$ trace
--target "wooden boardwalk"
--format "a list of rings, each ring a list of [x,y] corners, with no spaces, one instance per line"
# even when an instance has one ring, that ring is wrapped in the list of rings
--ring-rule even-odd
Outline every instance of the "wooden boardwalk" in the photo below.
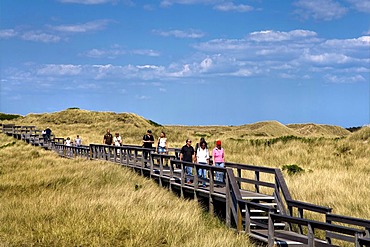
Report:
[[[94,144],[87,146],[74,147],[63,145],[64,139],[52,136],[51,140],[44,140],[41,135],[41,131],[34,126],[2,125],[2,132],[31,144],[55,151],[61,156],[67,158],[81,157],[93,160],[106,160],[131,169],[158,182],[159,185],[167,188],[182,197],[197,200],[211,212],[223,218],[228,226],[234,228],[239,232],[243,232],[258,242],[271,246],[341,246],[345,242],[351,243],[355,246],[370,246],[370,220],[332,214],[333,209],[292,199],[280,169],[232,163],[226,163],[225,168],[184,162],[178,159],[179,149],[171,149],[169,155],[163,155],[157,154],[152,150],[133,145],[113,146]],[[316,221],[304,218],[308,212],[321,215],[324,221]],[[205,169],[208,175],[204,178],[198,176],[198,169]],[[217,181],[215,176],[217,172],[224,174],[224,181]],[[192,167],[193,174],[188,176],[185,172],[185,167]],[[144,152],[149,153],[148,159],[145,158]],[[188,179],[191,183],[185,183]]]

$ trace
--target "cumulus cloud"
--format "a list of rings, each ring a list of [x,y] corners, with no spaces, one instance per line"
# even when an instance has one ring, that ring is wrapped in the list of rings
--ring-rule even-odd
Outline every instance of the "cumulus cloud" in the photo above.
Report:
[[[248,35],[248,39],[259,42],[275,42],[293,40],[303,39],[307,40],[308,38],[315,38],[317,35],[317,33],[312,31],[306,30],[295,30],[287,32],[268,30],[264,31],[253,32]],[[314,40],[310,39],[310,42]]]
[[[51,29],[62,32],[73,33],[83,33],[88,32],[101,30],[106,28],[105,27],[112,21],[108,20],[96,20],[85,23],[70,25],[64,25],[54,26],[50,26]]]
[[[329,74],[327,75],[324,76],[324,77],[328,82],[333,83],[351,83],[364,82],[367,80],[361,75],[352,75],[354,76],[339,75],[341,76]]]
[[[61,76],[72,75],[76,75],[80,74],[82,70],[82,66],[81,65],[61,64],[47,64],[40,68],[37,72],[38,75],[54,75]]]
[[[370,2],[365,0],[347,0],[347,2],[349,2],[352,6],[355,9],[360,12],[370,13]]]
[[[226,2],[214,6],[214,9],[227,12],[227,11],[240,12],[249,12],[253,10],[254,10],[254,8],[248,5],[242,4],[237,5],[232,2]]]
[[[20,38],[21,39],[28,41],[40,42],[47,43],[53,43],[58,42],[63,39],[60,36],[48,33],[41,31],[32,31],[20,32],[16,31],[13,29],[2,29],[4,30],[0,30],[0,39]]]
[[[335,19],[341,18],[346,14],[348,10],[343,6],[339,3],[333,0],[299,0],[294,3],[297,8],[294,12],[302,18],[307,19],[312,18],[316,20],[320,20],[329,21]]]
[[[11,38],[17,36],[17,32],[13,29],[2,29],[4,30],[0,30],[0,39],[6,39]]]
[[[160,52],[150,49],[135,49],[137,50],[133,50],[129,52],[136,55],[140,55],[154,57],[160,56]]]
[[[168,31],[158,30],[153,30],[153,33],[157,34],[161,36],[168,37],[173,36],[171,37],[182,38],[189,38],[193,39],[198,38],[202,38],[206,34],[198,30],[189,29],[191,30],[172,30]]]
[[[185,5],[196,4],[216,4],[222,2],[222,0],[162,0],[160,4],[162,5],[160,6],[166,7],[170,6],[174,4],[181,4]]]
[[[30,82],[52,82],[65,80],[66,75],[72,80],[91,81],[108,81],[112,82],[133,81],[140,82],[180,80],[182,78],[204,78],[228,76],[243,77],[266,77],[283,78],[287,80],[294,80],[320,77],[325,81],[332,83],[357,83],[368,80],[370,59],[368,55],[368,48],[370,44],[370,36],[365,36],[349,39],[332,39],[326,40],[320,37],[315,32],[308,30],[292,30],[286,32],[270,30],[266,31],[251,32],[240,39],[217,39],[201,42],[193,46],[195,50],[192,56],[184,58],[180,61],[175,61],[168,65],[151,63],[118,65],[110,64],[81,65],[71,64],[47,64],[40,67],[31,67],[26,71],[5,71],[3,79],[10,83],[19,81]],[[93,49],[89,51],[89,55],[97,57],[125,55],[149,55],[157,52],[150,50],[123,50],[117,44],[110,48],[105,50]],[[159,84],[159,88],[166,88]]]
[[[21,38],[25,40],[32,41],[48,43],[59,42],[61,39],[61,37],[56,35],[44,33],[40,31],[30,31],[21,35]]]
[[[64,3],[73,3],[78,4],[93,5],[102,4],[111,3],[115,3],[118,1],[116,0],[58,0],[59,2]]]
[[[121,56],[129,54],[134,55],[136,55],[154,57],[160,56],[160,52],[154,50],[148,49],[144,49],[126,50],[118,46],[113,46],[112,48],[104,49],[99,49],[95,48],[81,54],[81,55],[92,58],[105,58],[114,59]]]

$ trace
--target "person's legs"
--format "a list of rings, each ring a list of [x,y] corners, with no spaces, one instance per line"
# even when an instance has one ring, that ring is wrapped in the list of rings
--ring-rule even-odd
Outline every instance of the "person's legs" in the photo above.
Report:
[[[185,167],[186,173],[188,175],[192,175],[192,167],[188,166]],[[186,181],[188,184],[190,182],[190,178],[187,178]]]
[[[199,177],[205,179],[206,177],[206,169],[204,169],[200,168],[199,170],[198,168],[198,173]],[[202,182],[202,185],[205,186],[206,186],[206,182]],[[206,165],[206,163],[201,163],[201,162],[198,164]]]
[[[216,181],[221,182],[223,182],[223,176],[224,176],[223,172],[216,172]],[[224,167],[224,163],[220,162],[220,163],[218,162],[214,164],[219,167]]]

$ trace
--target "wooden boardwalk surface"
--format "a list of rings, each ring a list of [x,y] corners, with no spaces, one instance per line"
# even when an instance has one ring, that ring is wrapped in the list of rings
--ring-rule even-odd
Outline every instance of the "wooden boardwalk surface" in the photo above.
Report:
[[[133,145],[113,146],[94,144],[87,146],[74,147],[63,145],[64,139],[52,136],[50,140],[45,140],[41,135],[41,131],[34,126],[2,125],[2,132],[31,144],[55,151],[61,156],[67,158],[82,157],[88,159],[106,160],[122,166],[130,168],[144,176],[154,179],[159,185],[167,188],[182,197],[191,198],[200,202],[208,209],[211,214],[215,213],[224,219],[227,225],[247,234],[258,242],[271,246],[340,246],[345,242],[351,243],[355,246],[370,246],[370,220],[332,214],[332,209],[330,208],[299,201],[292,199],[280,169],[232,163],[226,163],[225,168],[184,162],[178,159],[179,149],[171,149],[169,155],[156,154],[152,150]],[[320,214],[325,218],[322,222],[310,220],[304,217],[308,212]],[[198,169],[205,169],[207,174],[206,178],[198,176]],[[217,181],[215,176],[217,172],[224,174],[224,181]],[[187,175],[184,167],[192,167],[193,175]],[[320,235],[315,234],[315,230],[325,233]],[[146,160],[144,155],[146,151],[150,154]],[[188,179],[191,183],[185,183]]]

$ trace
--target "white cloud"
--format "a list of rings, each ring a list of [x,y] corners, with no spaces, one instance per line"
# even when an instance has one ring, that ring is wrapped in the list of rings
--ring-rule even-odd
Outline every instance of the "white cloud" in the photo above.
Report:
[[[329,82],[334,83],[351,83],[364,82],[367,80],[361,75],[345,76],[341,76],[328,74],[327,76],[326,74],[324,78]]]
[[[304,19],[312,18],[316,20],[322,20],[329,21],[334,19],[338,19],[342,17],[347,13],[347,9],[334,0],[297,0],[294,4],[298,9],[294,12]]]
[[[199,43],[193,46],[196,50],[192,56],[184,58],[180,61],[175,61],[168,65],[151,63],[114,65],[110,64],[83,65],[63,64],[48,64],[37,68],[33,63],[24,65],[30,69],[24,70],[6,70],[2,79],[10,83],[21,81],[25,83],[37,83],[40,87],[42,83],[53,85],[60,81],[64,81],[67,75],[71,83],[75,81],[89,82],[108,81],[114,83],[128,82],[135,81],[135,83],[156,81],[161,82],[171,80],[178,80],[182,78],[195,78],[199,80],[206,78],[227,76],[246,77],[269,77],[284,78],[288,80],[307,78],[307,74],[311,78],[321,78],[326,81],[340,83],[349,82],[354,83],[369,79],[370,63],[369,53],[370,40],[369,35],[350,39],[339,39],[325,40],[321,38],[314,32],[307,30],[294,30],[286,32],[270,30],[250,33],[241,39],[217,39]],[[156,51],[148,50],[122,50],[118,44],[106,50],[92,49],[89,55],[104,56],[121,54],[134,55],[148,55]],[[164,86],[158,85],[158,90]]]
[[[316,55],[314,54],[310,54],[308,53],[303,56],[306,61],[315,63],[320,64],[343,64],[351,61],[351,58],[347,56],[342,54],[330,53],[324,53]]]
[[[17,36],[17,32],[13,29],[2,29],[4,30],[0,30],[0,39],[6,39],[11,38]]]
[[[48,64],[39,69],[37,72],[38,75],[56,75],[60,76],[71,75],[76,75],[80,74],[82,70],[82,66],[81,65],[61,64]]]
[[[24,40],[40,42],[48,43],[52,43],[59,42],[61,39],[62,38],[56,35],[50,34],[49,34],[38,31],[30,31],[21,35],[21,38]]]
[[[226,11],[243,12],[249,12],[253,10],[254,8],[248,5],[242,4],[236,5],[232,2],[224,2],[226,3],[219,4],[215,6],[214,5],[214,9],[222,11]]]
[[[151,97],[144,95],[136,95],[136,99],[141,100],[149,100]]]
[[[200,63],[200,67],[202,71],[206,71],[210,69],[212,65],[213,61],[211,58],[207,58],[205,59]]]
[[[145,56],[154,57],[160,56],[160,52],[154,50],[146,49],[125,50],[123,49],[119,46],[115,45],[116,46],[112,46],[112,48],[104,49],[97,49],[95,48],[88,51],[82,54],[82,55],[93,58],[107,58],[112,59],[116,58],[120,56],[126,55],[128,54]]]
[[[62,32],[79,33],[83,33],[92,31],[96,31],[104,29],[108,24],[108,23],[112,21],[106,20],[94,20],[96,21],[92,21],[85,23],[82,24],[68,25],[50,26],[51,29]]]
[[[140,55],[154,57],[160,56],[160,52],[154,50],[148,49],[150,50],[146,49],[141,49],[137,50],[132,50],[131,53],[136,55]]]
[[[362,36],[362,37],[351,39],[334,39],[326,41],[323,45],[332,47],[339,48],[337,47],[346,48],[365,47],[370,47],[370,36]]]
[[[85,53],[85,56],[93,58],[104,58],[102,57],[110,58],[112,59],[122,55],[126,54],[126,51],[119,49],[105,49],[107,50],[101,49],[93,49]]]
[[[169,37],[172,36],[178,38],[190,38],[194,39],[197,38],[201,38],[205,36],[205,33],[202,32],[198,30],[189,29],[191,30],[175,30],[165,31],[157,30],[153,30],[154,33],[165,37]]]
[[[59,2],[64,3],[74,3],[78,4],[93,5],[102,4],[111,3],[115,3],[118,1],[116,0],[59,0]]]
[[[317,33],[312,31],[306,30],[295,30],[287,32],[276,31],[270,30],[265,30],[267,31],[263,31],[253,32],[248,35],[248,39],[259,42],[277,42],[281,41],[294,40],[311,38],[315,38],[317,35]],[[315,40],[310,39],[310,42],[315,41]]]
[[[357,11],[361,12],[370,13],[370,1],[366,0],[348,0],[346,1],[350,3],[351,5],[352,3],[353,9],[354,7]]]
[[[196,4],[216,4],[222,2],[222,0],[162,0],[161,2],[161,6],[163,7],[167,7],[172,5],[175,4],[191,5]]]

